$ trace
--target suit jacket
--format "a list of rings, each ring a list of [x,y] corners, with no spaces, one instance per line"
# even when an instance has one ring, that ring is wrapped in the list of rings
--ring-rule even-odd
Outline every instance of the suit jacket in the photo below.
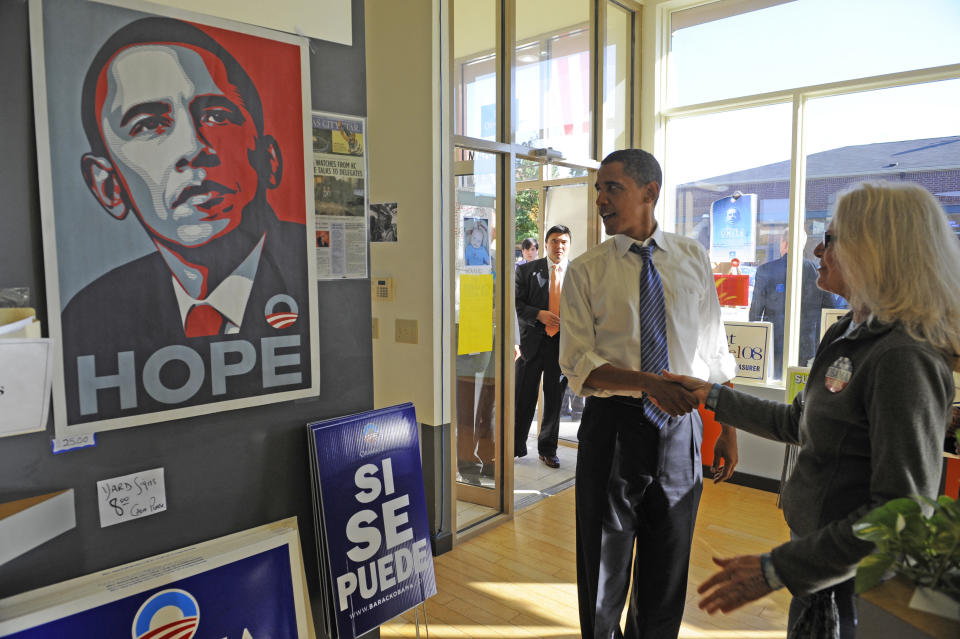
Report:
[[[544,324],[537,319],[537,313],[541,310],[548,310],[550,281],[549,262],[548,258],[544,257],[518,266],[515,271],[516,309],[519,323],[521,352],[524,360],[529,359],[538,352],[541,342],[546,336]]]
[[[775,364],[776,369],[780,370],[782,359],[785,313],[787,255],[758,266],[749,313],[749,321],[769,321],[773,324]],[[835,303],[831,294],[818,288],[816,284],[818,277],[817,269],[814,263],[804,259],[802,270],[801,312],[799,352],[800,365],[805,365],[808,360],[814,356],[819,340],[820,317],[822,308],[835,308]]]
[[[186,338],[171,279],[171,272],[157,251],[109,271],[77,293],[65,307],[61,316],[67,408],[69,423],[100,420],[309,387],[311,382],[309,291],[313,274],[307,272],[306,239],[303,225],[276,221],[267,224],[265,243],[238,334]],[[93,354],[98,378],[119,374],[118,353],[133,352],[135,377],[135,407],[121,401],[122,393],[113,387],[97,392],[97,413],[81,415],[77,358]],[[168,354],[184,355],[203,368],[202,385],[190,395],[188,365],[174,357],[155,373],[163,387],[177,392],[159,396],[146,387],[144,365],[152,355],[165,347]],[[299,345],[278,348],[274,356],[284,358],[274,370],[278,377],[266,383],[284,382],[264,389],[262,338],[277,336],[299,336]],[[276,329],[266,321],[265,310],[273,295],[289,295],[297,304],[299,316],[291,326]],[[240,339],[253,346],[253,352],[246,351],[247,360],[256,362],[248,372],[229,367],[242,360]],[[211,362],[226,361],[225,387],[214,387]],[[287,304],[276,305],[274,312],[288,311]],[[214,355],[214,351],[226,348],[226,355]],[[290,363],[295,355],[300,363]]]

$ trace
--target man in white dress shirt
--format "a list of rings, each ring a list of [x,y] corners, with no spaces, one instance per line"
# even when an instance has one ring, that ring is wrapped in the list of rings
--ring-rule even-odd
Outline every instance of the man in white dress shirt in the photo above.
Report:
[[[583,638],[677,637],[683,613],[690,548],[702,484],[700,449],[703,431],[694,396],[665,380],[652,365],[723,383],[735,375],[735,363],[729,352],[707,253],[697,241],[662,231],[653,215],[662,182],[660,166],[652,155],[637,148],[613,152],[603,160],[597,176],[597,206],[607,234],[613,236],[569,264],[559,313],[563,319],[559,361],[573,391],[587,398],[580,429],[576,480],[578,597]],[[714,481],[728,480],[737,462],[735,429],[724,427],[714,447]],[[626,627],[622,634],[619,623],[630,581],[630,557],[636,542],[631,595]],[[649,308],[660,309],[650,320]]]

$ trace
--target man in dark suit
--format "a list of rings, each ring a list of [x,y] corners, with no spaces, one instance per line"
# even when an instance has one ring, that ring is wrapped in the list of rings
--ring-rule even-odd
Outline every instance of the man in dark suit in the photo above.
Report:
[[[788,236],[786,229],[780,237],[780,258],[758,266],[749,313],[749,321],[769,321],[774,325],[774,377],[780,380],[782,371],[785,309]],[[821,308],[835,308],[837,304],[832,294],[818,288],[816,284],[818,273],[815,264],[808,260],[803,260],[802,271],[801,312],[799,350],[799,365],[805,365],[814,356],[819,339]]]
[[[255,85],[236,59],[207,33],[185,22],[166,18],[146,18],[131,23],[110,36],[90,64],[83,87],[81,116],[91,150],[80,159],[82,175],[93,197],[110,216],[119,220],[133,213],[157,250],[107,272],[76,294],[61,314],[69,423],[112,418],[310,386],[309,310],[306,231],[302,224],[279,221],[267,199],[267,191],[280,185],[283,160],[276,140],[264,131],[263,108]]]
[[[526,442],[536,408],[538,388],[543,375],[543,412],[538,440],[539,459],[550,468],[559,468],[557,451],[561,402],[567,382],[559,368],[559,305],[563,279],[568,262],[566,258],[571,236],[569,228],[557,224],[548,230],[545,239],[546,257],[520,265],[516,270],[516,310],[520,326],[520,344],[521,358],[516,365],[515,442],[515,455],[521,457],[527,455]]]

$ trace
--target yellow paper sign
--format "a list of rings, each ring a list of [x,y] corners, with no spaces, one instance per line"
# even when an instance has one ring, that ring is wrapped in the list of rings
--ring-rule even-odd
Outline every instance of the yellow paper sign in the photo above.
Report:
[[[493,290],[494,280],[492,274],[461,274],[459,278],[459,297],[460,307],[458,345],[458,355],[491,351],[493,347]]]

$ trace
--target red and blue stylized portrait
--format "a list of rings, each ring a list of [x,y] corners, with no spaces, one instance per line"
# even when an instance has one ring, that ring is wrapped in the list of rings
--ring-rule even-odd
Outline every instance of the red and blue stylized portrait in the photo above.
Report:
[[[55,237],[45,237],[48,271],[56,263],[56,308],[61,345],[63,386],[54,398],[58,426],[92,424],[96,430],[130,425],[317,393],[315,299],[311,261],[314,241],[305,170],[308,112],[305,45],[299,38],[260,34],[248,27],[231,28],[88,3],[45,3],[42,16],[43,49],[46,77],[37,99],[50,136],[50,195],[43,214],[54,223]],[[79,55],[54,38],[83,30],[89,25],[90,52]]]

